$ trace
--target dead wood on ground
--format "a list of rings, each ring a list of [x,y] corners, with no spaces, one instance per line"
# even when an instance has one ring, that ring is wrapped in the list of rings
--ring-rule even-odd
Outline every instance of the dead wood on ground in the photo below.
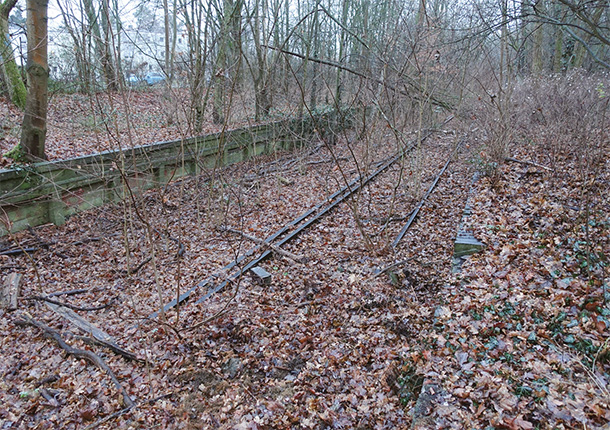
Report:
[[[122,398],[121,403],[128,407],[133,407],[134,404],[124,387],[121,384],[108,365],[98,355],[91,351],[78,349],[71,346],[64,341],[59,332],[34,319],[29,315],[26,314],[21,316],[22,320],[16,323],[20,325],[28,325],[33,326],[43,331],[46,336],[54,340],[58,345],[61,348],[71,355],[77,358],[86,360],[94,364],[109,376],[120,393]]]
[[[79,329],[93,337],[97,343],[106,347],[116,353],[130,360],[141,361],[136,355],[120,347],[114,338],[102,330],[92,324],[71,310],[52,303],[46,302],[46,305],[59,315],[66,319]]]

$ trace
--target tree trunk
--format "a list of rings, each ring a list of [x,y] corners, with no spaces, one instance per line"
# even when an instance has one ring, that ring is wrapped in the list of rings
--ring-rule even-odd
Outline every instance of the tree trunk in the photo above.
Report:
[[[520,18],[518,35],[520,48],[517,54],[517,69],[518,73],[524,75],[529,71],[530,50],[531,44],[528,36],[530,25],[528,22],[529,15],[531,14],[531,6],[527,0],[524,0],[520,6]]]
[[[16,0],[5,0],[0,6],[0,71],[2,79],[5,82],[10,100],[17,106],[22,109],[25,107],[26,97],[26,89],[15,61],[13,52],[9,36],[9,31],[8,20],[10,12],[18,1]]]
[[[24,155],[29,160],[35,161],[46,159],[45,152],[46,125],[48,92],[47,88],[48,82],[47,41],[47,14],[48,0],[27,0],[27,35],[28,45],[27,66],[28,88],[25,112],[22,128],[20,145]]]
[[[206,76],[206,71],[209,53],[208,48],[210,32],[209,27],[212,20],[209,10],[204,10],[203,6],[196,2],[191,2],[188,6],[184,5],[182,7],[184,20],[186,25],[188,39],[189,53],[189,62],[190,68],[188,76],[191,99],[191,124],[195,133],[198,134],[202,131],[204,120],[204,116],[210,94],[210,86]]]
[[[535,23],[535,28],[532,35],[532,56],[531,71],[533,75],[540,76],[543,70],[543,46],[545,25],[542,23]],[[541,0],[537,2],[534,10],[537,14],[544,13],[544,0]]]
[[[106,81],[107,90],[112,91],[116,91],[119,89],[117,71],[115,66],[112,30],[108,0],[101,0],[101,4],[102,8],[101,13],[101,21],[104,40],[100,39],[99,43],[102,45],[101,50],[103,53],[102,64]]]
[[[337,62],[342,65],[344,58],[343,58],[346,50],[347,38],[347,34],[345,30],[347,26],[348,15],[349,5],[348,0],[342,0],[341,28],[339,29],[340,35],[338,58]],[[342,76],[342,69],[338,68],[336,72],[336,87],[335,102],[338,108],[341,108],[342,102],[342,91],[343,87]]]
[[[555,31],[555,41],[553,61],[553,69],[554,73],[561,73],[563,69],[562,59],[563,51],[563,32],[560,26],[556,26]]]
[[[574,68],[580,68],[583,66],[584,60],[586,53],[586,49],[585,45],[587,45],[591,42],[593,38],[593,34],[589,33],[581,35],[584,43],[579,43],[575,49]],[[596,9],[594,15],[590,18],[591,25],[593,29],[599,26],[600,20],[605,9],[605,6],[602,4]]]
[[[86,15],[89,22],[89,30],[93,38],[93,43],[96,57],[100,62],[105,80],[107,89],[112,91],[117,89],[116,73],[114,70],[110,48],[107,41],[105,41],[106,36],[102,34],[101,26],[107,27],[107,17],[108,8],[106,4],[107,0],[102,0],[102,6],[106,5],[99,14],[103,15],[99,18],[91,0],[83,0]],[[103,29],[107,32],[107,28]],[[102,25],[99,24],[101,20]]]
[[[227,71],[225,70],[226,64],[226,55],[227,45],[225,39],[226,38],[221,34],[216,63],[216,69],[214,79],[213,113],[212,114],[214,124],[221,124],[225,121],[225,116],[224,112],[225,108],[225,91],[227,84]],[[225,33],[224,27],[220,32]]]
[[[266,4],[262,4],[257,0],[254,5],[254,18],[252,24],[252,29],[256,58],[256,67],[251,69],[253,79],[255,94],[255,120],[258,121],[268,116],[272,106],[270,87],[271,79],[266,50],[262,50],[262,42],[264,43],[267,37],[265,33],[265,19],[267,15]]]
[[[240,78],[241,40],[241,16],[242,0],[223,0],[223,14],[220,32],[216,65],[213,110],[213,123],[220,124],[229,120],[229,112],[226,99],[228,91],[231,87],[235,88]]]
[[[508,16],[508,6],[506,0],[502,0],[501,2],[502,22],[501,26],[500,45],[500,49],[499,82],[500,90],[502,90],[504,85],[505,71],[505,67],[508,61],[507,57],[508,49],[508,30],[507,26]]]
[[[318,59],[320,48],[320,40],[319,36],[320,30],[319,18],[318,5],[316,5],[316,10],[314,14],[312,26],[312,35],[310,39],[310,43],[313,43],[313,57]],[[313,61],[312,68],[312,77],[313,75],[310,97],[310,109],[314,112],[317,108],[318,84],[319,64]]]
[[[92,80],[92,66],[89,60],[91,56],[91,36],[84,31],[78,32],[78,25],[75,21],[74,14],[70,14],[69,5],[62,5],[62,1],[57,1],[57,5],[61,12],[64,25],[72,40],[75,58],[75,65],[77,70],[78,76],[77,84],[80,92],[87,94],[91,92]]]

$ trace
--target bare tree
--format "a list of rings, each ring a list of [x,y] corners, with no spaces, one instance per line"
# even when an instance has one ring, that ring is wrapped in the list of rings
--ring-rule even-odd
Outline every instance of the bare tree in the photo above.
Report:
[[[20,73],[15,61],[14,55],[9,35],[9,14],[16,4],[18,0],[6,0],[0,4],[0,74],[1,80],[5,83],[10,100],[17,106],[22,109],[25,107],[26,97],[26,89]]]
[[[47,58],[47,16],[48,0],[27,0],[28,55],[27,64],[28,89],[24,119],[22,125],[20,149],[25,157],[30,160],[38,160],[45,159],[45,142],[47,126],[48,78],[49,72]]]
[[[220,33],[217,47],[216,68],[214,76],[214,100],[213,119],[214,123],[219,124],[228,121],[230,112],[228,108],[228,101],[227,97],[230,90],[236,88],[239,82],[242,56],[241,45],[241,38],[242,12],[243,0],[222,0],[222,9],[219,14],[220,26]]]

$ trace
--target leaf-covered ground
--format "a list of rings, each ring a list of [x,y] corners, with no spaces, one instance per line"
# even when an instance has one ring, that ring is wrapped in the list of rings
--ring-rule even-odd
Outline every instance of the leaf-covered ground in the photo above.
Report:
[[[186,89],[174,88],[168,94],[165,89],[155,87],[128,91],[121,93],[72,94],[52,93],[49,99],[47,134],[45,152],[49,160],[57,160],[92,154],[107,150],[115,150],[162,141],[178,139],[196,134],[206,134],[221,131],[225,125],[213,124],[208,115],[199,132],[194,131],[189,116],[190,95]],[[11,165],[12,161],[1,156],[19,142],[23,113],[4,97],[0,95],[0,167]],[[252,112],[252,98],[246,91],[245,95],[238,94],[233,101],[232,114],[226,126],[233,128],[254,124],[254,118],[247,112]],[[279,116],[293,114],[291,106],[296,105],[278,97],[275,105],[284,107],[272,110],[272,115]]]
[[[562,153],[555,160],[555,171],[550,172],[536,166],[511,163],[504,165],[496,179],[484,178],[475,185],[472,226],[477,237],[487,244],[487,249],[464,264],[463,272],[440,292],[439,305],[430,325],[424,328],[428,345],[417,357],[429,378],[440,380],[445,391],[441,405],[432,416],[438,427],[527,429],[540,428],[607,428],[610,421],[608,374],[610,368],[608,342],[610,325],[608,257],[610,253],[610,162],[607,152],[601,152],[584,166],[584,156],[576,149],[571,153]],[[549,153],[535,147],[514,148],[515,156],[523,160],[549,162]]]
[[[360,141],[356,130],[345,134],[332,148],[315,142],[301,152],[280,154],[223,169],[212,180],[189,178],[139,197],[134,205],[108,206],[72,217],[64,227],[45,226],[3,238],[2,249],[35,248],[29,255],[1,255],[2,283],[10,272],[23,273],[23,297],[16,312],[0,311],[0,418],[4,428],[329,428],[409,428],[423,379],[437,382],[442,389],[433,408],[426,411],[430,425],[442,428],[602,428],[610,422],[607,381],[608,307],[604,300],[610,250],[608,192],[610,177],[608,154],[596,158],[598,164],[580,164],[574,152],[557,155],[552,170],[511,162],[471,185],[480,158],[472,140],[458,132],[438,133],[282,248],[305,258],[304,264],[277,256],[259,264],[273,276],[270,285],[259,284],[249,273],[198,305],[209,287],[199,286],[182,306],[150,319],[160,306],[207,278],[214,287],[229,275],[221,269],[254,247],[251,242],[225,230],[230,227],[260,238],[269,236],[359,175],[369,173],[396,150],[395,134],[382,124],[369,125],[370,140]],[[147,362],[130,361],[100,346],[85,343],[76,328],[31,296],[78,289],[87,291],[55,299],[83,307],[109,305],[100,311],[76,311]],[[91,364],[68,355],[38,329],[17,324],[27,313],[62,333],[69,345],[94,351],[106,361],[136,405],[128,410],[108,375]],[[461,273],[452,273],[453,245],[468,193],[472,193],[471,229],[487,248],[464,263]],[[453,161],[424,205],[415,223],[395,249],[389,245],[451,154]],[[544,151],[535,146],[512,148],[510,156],[547,165]],[[384,274],[376,271],[400,263]],[[466,140],[455,155],[456,143]]]

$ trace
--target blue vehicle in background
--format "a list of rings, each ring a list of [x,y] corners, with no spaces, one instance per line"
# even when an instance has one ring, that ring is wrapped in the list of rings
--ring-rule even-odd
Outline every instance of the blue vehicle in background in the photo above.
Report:
[[[163,74],[156,72],[150,72],[152,73],[148,73],[144,78],[144,82],[145,80],[147,84],[151,86],[165,81],[165,77]]]
[[[147,85],[152,86],[164,82],[166,79],[164,75],[158,72],[151,72],[142,77],[133,74],[128,76],[126,80],[128,85],[134,87],[147,84]]]

